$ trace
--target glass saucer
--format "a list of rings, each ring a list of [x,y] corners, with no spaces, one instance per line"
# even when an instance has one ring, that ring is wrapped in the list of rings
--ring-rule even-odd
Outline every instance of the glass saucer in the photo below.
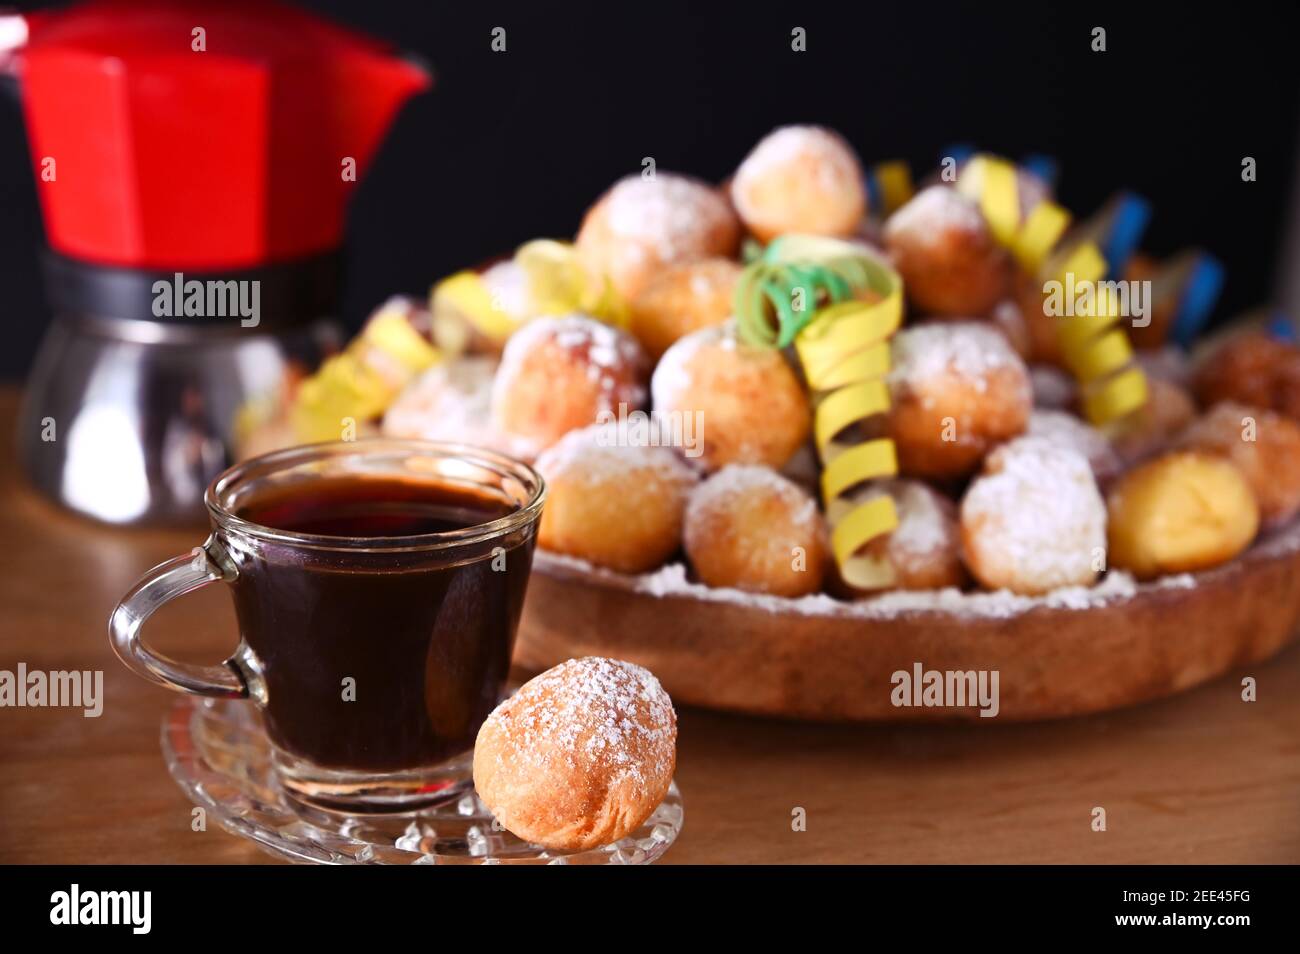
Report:
[[[474,793],[413,813],[382,815],[350,815],[316,809],[288,798],[272,770],[270,749],[257,712],[248,702],[183,697],[170,710],[162,722],[162,748],[169,771],[186,795],[227,831],[250,840],[269,853],[299,863],[348,864],[648,864],[662,855],[676,839],[683,822],[683,804],[675,781],[661,804],[640,827],[618,842],[582,852],[555,852],[526,842],[503,830]]]

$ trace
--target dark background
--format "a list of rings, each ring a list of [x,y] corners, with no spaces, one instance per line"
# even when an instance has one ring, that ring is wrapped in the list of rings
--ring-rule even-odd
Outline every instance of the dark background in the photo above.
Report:
[[[940,4],[648,4],[484,5],[480,3],[315,2],[306,4],[422,55],[439,75],[435,91],[408,104],[358,194],[351,212],[345,321],[354,328],[371,307],[395,291],[423,293],[434,279],[538,236],[571,236],[588,204],[614,180],[654,156],[658,168],[721,180],[774,125],[793,122],[825,123],[848,136],[866,162],[906,158],[919,178],[951,143],[967,142],[1016,157],[1035,151],[1053,155],[1061,164],[1060,198],[1080,216],[1091,212],[1117,188],[1130,187],[1150,199],[1156,211],[1144,245],[1158,255],[1201,244],[1222,258],[1229,277],[1215,320],[1271,300],[1281,277],[1279,254],[1291,204],[1299,110],[1289,18],[1254,4],[1218,5],[1210,15],[1185,7],[1149,11],[1131,5],[1062,11],[1047,3],[1022,9]],[[49,314],[36,276],[41,227],[19,108],[8,99],[0,103],[0,316],[5,334],[0,378],[23,375]],[[492,53],[489,33],[497,25],[507,29],[507,53]],[[1242,157],[1258,160],[1258,182],[1241,182]],[[807,53],[790,51],[792,27],[807,29]],[[1107,52],[1090,51],[1092,27],[1107,28]]]

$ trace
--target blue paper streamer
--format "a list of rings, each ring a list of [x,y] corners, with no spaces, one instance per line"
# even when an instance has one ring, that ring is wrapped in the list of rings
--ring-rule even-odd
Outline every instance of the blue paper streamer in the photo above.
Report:
[[[1020,165],[1029,172],[1033,174],[1047,184],[1050,189],[1055,187],[1059,174],[1059,164],[1055,158],[1044,154],[1032,154],[1023,158]]]
[[[1273,316],[1266,328],[1267,333],[1272,337],[1288,343],[1296,343],[1298,338],[1295,324],[1287,314],[1279,312]]]
[[[1177,343],[1184,347],[1189,347],[1205,325],[1221,292],[1225,276],[1223,266],[1211,256],[1203,254],[1198,256],[1191,269],[1186,286],[1173,320],[1172,336]]]
[[[1124,192],[1118,198],[1113,219],[1108,230],[1108,236],[1099,244],[1109,267],[1108,277],[1115,281],[1122,278],[1129,260],[1137,249],[1151,216],[1151,206],[1145,199],[1133,193]]]
[[[959,166],[974,155],[977,151],[975,146],[969,143],[956,143],[949,146],[940,153],[940,161],[947,158],[951,157]]]
[[[883,209],[883,201],[878,180],[875,171],[874,167],[867,170],[865,174],[865,185],[867,192],[868,208],[874,215],[876,210]]]

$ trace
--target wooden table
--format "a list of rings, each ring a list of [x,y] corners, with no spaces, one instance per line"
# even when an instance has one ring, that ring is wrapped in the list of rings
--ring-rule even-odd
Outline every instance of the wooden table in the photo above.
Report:
[[[1300,646],[1277,658],[1178,697],[1113,714],[1049,724],[905,727],[805,725],[682,710],[678,779],[686,804],[686,827],[665,862],[822,862],[913,863],[1028,862],[1181,863],[1300,862]],[[0,708],[0,863],[261,863],[271,861],[251,845],[216,828],[192,833],[190,805],[167,775],[158,747],[159,722],[174,697],[128,673],[112,655],[104,626],[112,605],[142,571],[203,541],[203,531],[135,531],[104,528],[61,512],[26,488],[8,451],[0,470],[0,670],[103,669],[105,700],[102,717],[85,719],[79,709]],[[159,648],[182,658],[211,662],[231,650],[237,640],[226,594],[210,588],[166,607],[151,624],[150,637]],[[11,449],[16,393],[0,389],[0,446]],[[1258,702],[1242,702],[1239,683],[1246,674],[1258,679]],[[1092,810],[1106,808],[1107,831],[1091,831]],[[806,831],[791,830],[796,809],[806,812]]]

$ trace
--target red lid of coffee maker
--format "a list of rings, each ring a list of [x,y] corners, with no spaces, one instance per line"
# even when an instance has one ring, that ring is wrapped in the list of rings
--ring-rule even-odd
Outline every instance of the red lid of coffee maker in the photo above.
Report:
[[[293,260],[332,250],[341,244],[346,200],[404,99],[430,85],[429,73],[378,43],[296,9],[273,3],[238,0],[102,0],[28,18],[29,37],[15,57],[49,244],[62,255],[99,264],[143,268],[230,269]]]

